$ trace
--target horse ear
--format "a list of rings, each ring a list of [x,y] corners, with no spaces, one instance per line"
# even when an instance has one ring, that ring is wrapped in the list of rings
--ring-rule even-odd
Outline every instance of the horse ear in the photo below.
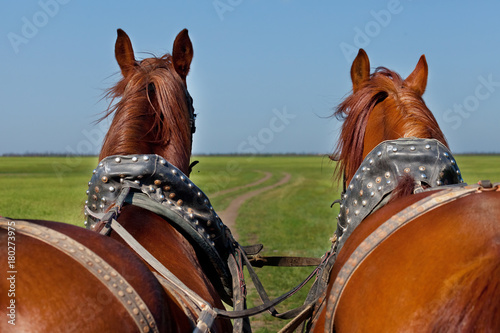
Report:
[[[186,77],[188,74],[190,69],[190,65],[193,57],[193,49],[191,41],[189,37],[187,29],[183,29],[177,36],[174,42],[172,54],[173,64],[176,71],[180,76],[186,84]]]
[[[115,57],[120,67],[123,76],[126,77],[130,74],[136,63],[132,46],[131,42],[127,34],[123,30],[119,29],[117,31],[117,39],[115,45]]]
[[[353,91],[356,92],[364,81],[369,79],[370,73],[370,66],[369,59],[366,53],[363,49],[360,49],[352,65],[351,70],[351,77],[353,85]]]
[[[419,60],[418,64],[410,75],[404,81],[407,86],[416,92],[420,97],[425,91],[427,82],[428,72],[428,66],[426,60],[425,55],[422,55]]]

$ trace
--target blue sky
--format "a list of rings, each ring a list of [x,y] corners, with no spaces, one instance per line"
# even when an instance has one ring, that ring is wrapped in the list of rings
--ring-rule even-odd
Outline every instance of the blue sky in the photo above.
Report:
[[[114,1],[43,0],[39,1],[10,1],[3,4],[0,25],[0,154],[33,152],[98,153],[107,126],[93,124],[108,104],[102,99],[103,91],[119,79],[119,69],[113,56],[117,28],[123,28],[131,38],[137,58],[148,57],[147,51],[158,55],[170,52],[176,33],[188,27],[195,53],[187,83],[198,115],[194,146],[194,153],[332,153],[341,123],[330,116],[338,103],[351,91],[349,70],[357,49],[362,46],[369,55],[372,67],[386,66],[406,77],[414,68],[421,54],[426,54],[429,67],[429,79],[424,99],[436,117],[454,152],[500,152],[500,18],[500,3],[493,1],[428,1],[410,0],[364,1],[232,0]]]

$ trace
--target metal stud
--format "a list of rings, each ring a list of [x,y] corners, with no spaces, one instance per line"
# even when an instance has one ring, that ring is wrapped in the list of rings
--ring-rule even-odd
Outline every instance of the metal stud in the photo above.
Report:
[[[181,175],[180,178],[183,182],[185,180],[185,176],[183,175]]]
[[[369,163],[371,166],[374,162],[374,160],[373,159],[369,159]]]
[[[389,178],[390,176],[390,172],[386,172],[384,176],[386,177],[384,178]]]
[[[349,189],[353,189],[354,185],[352,184],[350,184],[349,187]]]
[[[388,185],[391,184],[391,180],[389,178],[386,182]]]
[[[103,162],[99,163],[99,165],[97,166],[102,167],[105,165],[102,163]]]
[[[356,210],[355,212],[355,216],[358,216],[359,214],[359,210]]]
[[[202,192],[198,191],[197,193],[198,197],[201,197],[202,196]]]
[[[183,204],[183,202],[180,198],[177,202],[178,207],[179,206],[182,206]]]
[[[108,177],[104,176],[101,178],[101,180],[103,183],[107,183],[108,181]]]
[[[174,193],[170,193],[169,196],[170,199],[173,199],[174,198],[176,194]]]
[[[165,197],[162,193],[160,196],[161,201],[162,200],[166,199],[165,198]]]
[[[154,185],[158,186],[161,185],[161,180],[158,180],[158,179],[154,181]]]
[[[363,190],[360,190],[359,195],[362,196],[363,196],[363,192],[364,194]]]
[[[362,169],[363,172],[366,172],[367,168],[366,166],[363,166]]]
[[[137,162],[138,160],[138,159],[135,155],[132,159],[133,162]]]
[[[370,197],[373,197],[375,194],[376,193],[372,191],[371,193],[370,191]]]
[[[134,183],[138,185],[140,185],[140,181],[139,180],[135,180]]]
[[[449,154],[446,152],[445,152],[442,154],[446,157],[449,157]]]
[[[358,204],[357,200],[354,200],[353,202],[353,206],[357,206],[357,202]]]
[[[149,190],[151,193],[155,192],[155,187],[151,185],[149,188]]]
[[[457,175],[460,175],[461,174],[460,170],[458,170],[456,171]]]
[[[410,168],[405,168],[404,171],[405,173],[409,173],[410,172]]]
[[[163,159],[160,159],[159,163],[160,161],[160,164],[165,165],[166,163],[167,162]]]
[[[426,144],[425,147],[425,149],[429,149],[432,147],[428,144]]]
[[[120,163],[121,162],[121,158],[120,157],[116,157],[115,160],[116,163]]]
[[[86,227],[88,223],[85,219],[84,224]]]
[[[366,206],[367,202],[368,201],[364,200],[363,199],[362,204],[363,207]]]
[[[87,189],[86,194],[89,195],[90,191],[88,190]]]
[[[93,171],[93,174],[96,174],[97,172],[97,170],[95,168]]]
[[[172,169],[172,174],[176,175],[177,173],[178,172],[174,169]]]
[[[419,166],[419,170],[421,171],[425,171],[426,167],[425,169],[425,166]]]
[[[149,161],[149,156],[145,155],[144,157],[143,155],[143,160],[145,161]]]
[[[421,173],[421,178],[426,179],[427,179],[427,175],[423,173],[422,175]]]
[[[376,183],[380,183],[381,181],[381,177],[377,177],[375,181]]]
[[[115,190],[116,189],[112,186],[110,186],[109,189],[110,192],[114,192]]]
[[[378,186],[377,190],[380,191],[382,190],[382,186]]]
[[[370,181],[367,185],[368,190],[369,189],[372,188],[373,185]]]
[[[355,176],[356,181],[357,180],[359,180],[361,176],[358,174]]]
[[[441,186],[442,184],[443,183],[439,180],[436,181],[437,186]]]
[[[102,197],[101,200],[101,202],[106,203],[107,201],[105,197]]]
[[[451,162],[452,165],[455,165],[456,161],[455,163],[455,160],[452,159]]]
[[[415,151],[416,147],[415,149],[415,146],[410,146],[410,150],[413,151]]]
[[[397,152],[398,150],[397,146],[396,148],[395,146],[392,150],[393,152]]]
[[[89,187],[93,184],[89,181],[88,184]]]

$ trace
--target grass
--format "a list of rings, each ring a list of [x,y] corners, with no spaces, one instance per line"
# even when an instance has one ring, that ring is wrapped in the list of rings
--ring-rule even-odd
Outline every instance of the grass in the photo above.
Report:
[[[222,190],[244,185],[262,178],[264,171],[272,172],[273,177],[257,187],[263,187],[279,181],[286,172],[292,175],[290,182],[251,199],[240,208],[237,226],[241,244],[246,245],[261,243],[265,245],[263,255],[322,256],[330,247],[330,238],[334,232],[338,205],[330,208],[331,203],[340,196],[332,181],[334,165],[326,157],[310,156],[248,157],[242,156],[195,156],[200,162],[194,169],[191,178],[209,197]],[[83,207],[88,181],[97,162],[97,157],[40,157],[36,158],[22,157],[0,157],[0,215],[16,218],[33,218],[60,221],[83,226]],[[495,182],[500,182],[500,155],[487,156],[455,155],[465,181],[471,185],[482,179],[489,179]],[[313,268],[260,268],[258,273],[271,298],[278,296],[292,288],[310,273]],[[283,322],[264,314],[252,320],[255,332],[275,332],[283,326]],[[242,189],[238,191],[215,197],[211,201],[217,212],[225,209],[231,200],[250,189]],[[309,286],[277,309],[281,311],[301,305]],[[250,287],[249,304],[260,304],[254,291]]]

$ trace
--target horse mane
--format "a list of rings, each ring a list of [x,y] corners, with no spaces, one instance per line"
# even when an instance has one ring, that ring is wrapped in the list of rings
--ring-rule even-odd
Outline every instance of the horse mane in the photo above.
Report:
[[[404,125],[405,137],[434,138],[448,146],[447,142],[436,120],[421,97],[415,92],[407,87],[399,74],[384,67],[378,67],[368,80],[365,80],[359,88],[340,103],[334,114],[336,118],[343,121],[340,136],[332,158],[338,161],[335,171],[335,179],[340,180],[343,174],[353,176],[363,160],[363,151],[364,139],[370,113],[378,103],[390,97],[394,99],[396,110],[401,115]]]
[[[133,73],[121,79],[115,86],[108,89],[105,96],[111,100],[108,108],[100,121],[114,114],[113,122],[105,138],[99,159],[112,154],[151,153],[157,153],[163,149],[172,142],[190,142],[191,138],[188,103],[191,103],[182,80],[175,72],[170,53],[160,57],[148,58],[136,63]],[[182,161],[190,159],[190,149],[184,149],[178,145],[169,145],[177,150],[171,154],[172,158]],[[176,165],[176,161],[171,160],[172,164]],[[114,103],[119,98],[118,102]]]

